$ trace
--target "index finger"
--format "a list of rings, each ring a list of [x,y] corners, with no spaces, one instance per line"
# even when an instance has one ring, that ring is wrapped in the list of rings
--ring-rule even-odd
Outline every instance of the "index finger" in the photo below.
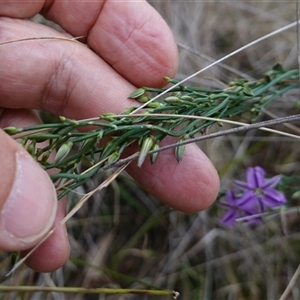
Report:
[[[40,12],[50,19],[62,26],[65,31],[75,36],[85,36],[88,44],[91,48],[121,75],[134,85],[139,86],[143,85],[148,86],[161,86],[165,84],[163,76],[173,77],[177,69],[178,62],[177,51],[177,47],[172,34],[166,23],[156,11],[145,0],[135,1],[75,1],[39,1],[35,2],[18,0],[13,2],[6,2],[0,6],[0,16],[17,17],[21,18],[32,16]]]

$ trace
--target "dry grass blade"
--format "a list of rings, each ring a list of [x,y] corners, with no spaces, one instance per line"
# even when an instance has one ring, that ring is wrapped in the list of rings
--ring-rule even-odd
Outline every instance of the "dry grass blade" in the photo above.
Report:
[[[97,192],[108,186],[111,182],[115,180],[120,173],[128,166],[129,162],[122,166],[111,175],[103,182],[96,188],[90,192],[84,195],[76,205],[72,209],[61,221],[59,225],[60,226],[64,225],[84,204],[87,200]],[[47,233],[45,237],[30,251],[21,260],[17,262],[11,270],[6,276],[10,276],[16,269],[20,267],[33,252],[45,241],[50,237],[57,228],[58,227],[55,227]]]
[[[300,23],[297,21],[282,27],[247,44],[215,61],[207,66],[203,68],[189,76],[175,84],[160,94],[156,96],[140,106],[135,110],[130,113],[133,114],[137,112],[148,105],[152,102],[169,92],[171,91],[185,82],[200,74],[214,66],[215,66],[229,58],[263,41],[280,33],[296,26]]]
[[[101,295],[99,294],[110,295],[129,295],[127,294],[136,295],[140,295],[161,296],[169,296],[176,300],[179,295],[179,292],[168,290],[147,290],[137,289],[105,288],[93,288],[71,287],[53,287],[31,286],[4,286],[0,285],[0,292],[7,292],[5,293],[14,292],[49,292],[75,294],[96,294]]]
[[[29,41],[40,40],[58,40],[62,41],[75,42],[81,44],[83,44],[78,41],[78,39],[84,38],[84,36],[80,36],[72,38],[60,37],[48,37],[44,36],[46,37],[32,37],[20,39],[13,40],[9,40],[4,42],[0,42],[0,46],[13,43]]]
[[[283,300],[287,299],[288,296],[291,291],[296,284],[297,281],[300,275],[300,265],[299,265],[290,281],[289,285],[287,287],[282,295],[279,300]]]

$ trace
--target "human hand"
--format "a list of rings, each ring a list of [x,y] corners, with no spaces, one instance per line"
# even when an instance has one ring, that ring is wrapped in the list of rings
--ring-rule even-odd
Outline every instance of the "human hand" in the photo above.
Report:
[[[33,37],[61,37],[65,36],[48,27],[25,20],[40,12],[47,18],[59,24],[72,36],[86,36],[86,41],[91,49],[77,43],[54,40],[33,40],[0,45],[0,128],[11,126],[20,127],[38,123],[39,119],[33,109],[47,110],[55,114],[77,119],[92,117],[105,112],[118,113],[135,103],[126,97],[138,86],[164,86],[163,76],[173,77],[177,68],[177,50],[173,37],[164,21],[147,2],[142,0],[138,2],[125,2],[103,1],[95,2],[25,1],[3,2],[0,7],[0,42]],[[0,249],[7,251],[25,251],[37,244],[49,229],[63,218],[65,209],[64,201],[57,202],[54,188],[48,176],[32,159],[27,152],[0,129],[0,163],[1,167],[0,184],[0,206],[1,210],[0,227]],[[219,182],[217,174],[209,160],[196,145],[188,145],[181,163],[178,164],[172,150],[161,153],[153,166],[146,160],[142,168],[137,168],[135,161],[126,169],[145,189],[168,205],[185,212],[194,212],[204,209],[213,202],[218,192]],[[69,246],[66,231],[62,226],[27,259],[27,265],[37,271],[48,272],[55,270],[65,263],[69,254]]]

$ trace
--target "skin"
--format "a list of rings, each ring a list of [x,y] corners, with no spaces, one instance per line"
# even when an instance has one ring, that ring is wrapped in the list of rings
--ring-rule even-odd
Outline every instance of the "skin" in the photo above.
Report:
[[[46,110],[58,115],[79,119],[96,116],[104,112],[118,113],[136,103],[126,98],[138,86],[147,86],[160,87],[164,85],[163,76],[174,77],[178,66],[177,47],[171,32],[162,18],[146,1],[120,2],[108,1],[99,1],[64,2],[58,1],[3,1],[0,7],[0,42],[25,38],[46,36],[63,37],[83,36],[89,47],[73,42],[46,40],[26,41],[0,45],[0,128],[8,126],[23,126],[40,122],[34,109]],[[41,192],[34,183],[35,173],[44,178],[43,171],[37,166],[32,167],[35,171],[24,177],[21,183],[33,187],[29,205],[15,211],[6,203],[11,194],[20,161],[27,163],[31,159],[21,147],[0,129],[0,159],[1,173],[6,175],[0,177],[0,209],[2,213],[0,220],[0,250],[20,250],[24,253],[38,243],[44,233],[61,220],[65,213],[65,201],[56,204],[51,185],[45,181],[45,188]],[[128,173],[140,183],[145,189],[168,205],[178,210],[190,213],[203,210],[213,203],[219,190],[219,181],[217,173],[209,160],[196,145],[188,145],[182,162],[178,164],[172,150],[161,153],[156,163],[152,166],[147,159],[142,168],[138,168],[135,161],[127,168]],[[62,266],[69,257],[69,245],[66,230],[62,225],[52,236],[37,249],[27,261],[27,265],[33,269],[42,272],[50,272]],[[36,24],[25,19],[33,16],[39,12],[47,18],[59,24],[69,34],[62,34],[41,24]],[[24,222],[25,231],[34,233],[29,239],[20,231],[15,232],[17,236],[7,234],[6,228],[10,222],[15,222],[14,215],[20,215],[20,220],[28,218],[29,222]],[[171,143],[171,139],[167,139],[162,143]],[[42,208],[40,204],[43,198],[44,203]]]

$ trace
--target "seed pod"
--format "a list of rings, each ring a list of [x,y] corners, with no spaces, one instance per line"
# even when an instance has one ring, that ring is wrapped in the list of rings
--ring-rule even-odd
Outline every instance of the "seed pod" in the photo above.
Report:
[[[191,102],[194,101],[194,98],[190,96],[186,95],[185,95],[181,96],[181,98],[182,100],[191,101]]]
[[[144,95],[142,96],[141,96],[135,99],[137,100],[137,101],[141,103],[145,103],[149,101],[150,98],[148,96]]]
[[[111,122],[115,121],[115,118],[113,118],[117,115],[113,113],[104,113],[98,117],[100,118],[98,119],[102,119],[106,121]]]
[[[115,152],[110,155],[109,156],[107,161],[107,165],[110,165],[114,163],[118,160],[120,156],[119,152]]]
[[[16,133],[20,132],[20,129],[17,128],[12,126],[8,126],[10,127],[7,127],[3,129],[7,134],[12,135],[16,134]]]
[[[159,153],[160,152],[157,152],[150,154],[150,160],[152,164],[154,164],[158,157]],[[158,143],[155,143],[151,149],[152,150],[158,150],[160,148]]]
[[[169,83],[173,82],[172,81],[172,79],[166,76],[165,75],[164,80],[165,80]]]
[[[137,108],[138,107],[131,107],[127,108],[121,112],[121,115],[124,115],[127,114],[125,115],[129,114]]]
[[[110,117],[115,117],[116,115],[116,114],[108,112],[109,113],[104,113],[99,116],[100,119],[104,119]]]
[[[145,159],[152,147],[154,143],[154,139],[151,135],[150,137],[145,138],[142,143],[138,160],[137,164],[140,168],[141,167]]]
[[[64,122],[68,119],[67,118],[63,116],[59,116],[59,120],[62,122]]]
[[[180,145],[176,147],[175,150],[175,156],[178,163],[182,160],[186,146],[187,145]],[[183,138],[178,141],[181,142],[185,140],[184,138]]]
[[[146,90],[145,88],[140,88],[136,89],[133,93],[132,92],[128,98],[132,99],[136,99],[145,94]]]
[[[173,103],[176,104],[181,102],[180,98],[179,98],[175,96],[170,96],[164,99],[164,101],[168,103],[173,104]]]
[[[55,163],[58,163],[62,161],[69,153],[72,148],[73,144],[71,141],[67,141],[69,142],[64,143],[59,149],[56,154],[55,159]]]
[[[37,142],[33,141],[28,145],[27,150],[30,155],[34,155],[36,148],[35,149],[36,145],[36,143]]]
[[[157,108],[163,105],[161,104],[163,103],[161,103],[157,101],[153,101],[155,102],[150,102],[147,106],[147,107],[152,108]]]
[[[51,153],[47,152],[43,154],[41,159],[41,163],[44,165],[48,164],[47,163],[48,157],[49,159],[50,154]]]
[[[25,146],[28,141],[27,137],[25,138],[23,138],[20,143],[21,146],[25,148]]]

